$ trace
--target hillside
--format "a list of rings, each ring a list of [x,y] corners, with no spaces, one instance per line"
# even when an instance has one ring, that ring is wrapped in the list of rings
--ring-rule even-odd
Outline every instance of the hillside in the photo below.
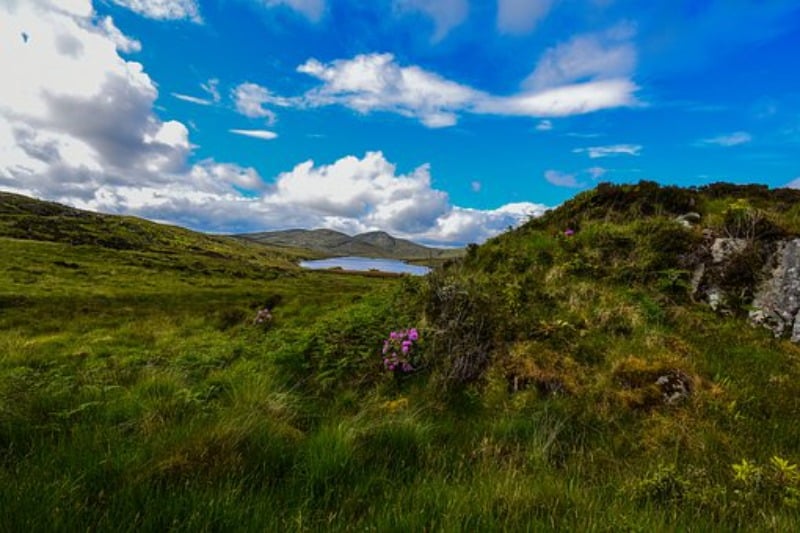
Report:
[[[407,240],[394,237],[384,232],[377,231],[351,236],[336,231],[325,229],[307,230],[296,229],[289,230],[238,235],[240,238],[274,246],[286,246],[298,249],[307,249],[329,256],[356,256],[398,259],[434,259],[459,256],[463,250],[441,249],[423,246]]]
[[[143,258],[149,255],[156,259],[165,255],[171,256],[170,264],[181,264],[183,268],[192,268],[192,264],[212,264],[219,268],[231,268],[237,263],[266,268],[294,269],[299,259],[314,257],[314,253],[282,247],[259,246],[230,237],[209,235],[174,226],[159,224],[135,217],[112,215],[92,212],[5,192],[0,192],[0,238],[56,243],[71,246],[83,246],[103,250],[106,255],[114,251],[126,252],[129,257]]]
[[[0,237],[0,476],[0,530],[136,530],[517,531],[794,531],[800,515],[800,345],[791,341],[794,306],[800,299],[794,243],[800,242],[800,191],[722,184],[687,190],[644,182],[634,185],[601,184],[527,224],[492,239],[423,278],[382,279],[258,265],[260,245],[211,239],[213,245],[247,252],[209,257],[192,234],[158,225],[147,226],[153,233],[139,249]],[[82,243],[101,237],[114,220],[100,217],[58,232]],[[33,229],[51,222],[69,214],[35,201],[22,216]],[[271,309],[268,321],[256,321],[263,307]],[[9,213],[1,224],[21,228]]]

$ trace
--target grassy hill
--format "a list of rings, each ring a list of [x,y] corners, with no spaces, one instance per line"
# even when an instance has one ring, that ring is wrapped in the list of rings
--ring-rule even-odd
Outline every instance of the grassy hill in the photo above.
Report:
[[[287,246],[299,249],[308,249],[329,256],[356,256],[397,259],[415,259],[419,260],[449,258],[462,255],[464,250],[442,249],[423,246],[407,240],[396,238],[384,232],[377,231],[351,236],[336,231],[325,229],[308,230],[296,229],[289,230],[238,235],[240,238],[274,246]]]
[[[492,531],[502,530],[637,531],[793,531],[800,518],[800,428],[800,347],[748,322],[746,287],[763,275],[760,250],[800,233],[799,192],[719,185],[693,190],[640,185],[603,185],[518,228],[468,250],[466,256],[424,278],[386,279],[300,271],[273,257],[270,268],[241,258],[260,253],[239,242],[244,255],[207,258],[204,247],[118,249],[101,244],[0,237],[0,473],[0,530],[263,530]],[[746,239],[756,253],[731,262],[721,276],[727,290],[744,295],[715,312],[692,287],[692,274],[710,234]],[[404,356],[415,371],[388,371],[381,349],[411,338],[409,327],[419,332]],[[153,224],[151,242],[171,242],[177,230]],[[270,306],[273,320],[255,325],[255,312]],[[674,219],[695,212],[688,227]],[[87,221],[87,233],[104,233]]]

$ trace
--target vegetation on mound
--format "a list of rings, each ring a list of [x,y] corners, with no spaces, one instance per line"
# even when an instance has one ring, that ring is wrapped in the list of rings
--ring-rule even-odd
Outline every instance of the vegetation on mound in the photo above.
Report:
[[[800,429],[793,421],[800,409],[800,348],[731,314],[718,314],[692,298],[687,268],[706,228],[722,234],[740,212],[746,222],[769,220],[770,232],[755,231],[751,241],[767,246],[773,236],[798,234],[798,209],[791,192],[721,186],[687,191],[643,185],[604,186],[489,242],[424,278],[384,278],[259,267],[251,262],[203,256],[0,238],[0,324],[0,524],[8,530],[387,530],[648,530],[793,530],[800,516]],[[413,336],[407,357],[414,370],[398,372],[382,351],[385,339],[396,352]],[[701,215],[700,226],[687,227],[673,220],[688,207]],[[271,320],[253,323],[263,307],[271,308]]]

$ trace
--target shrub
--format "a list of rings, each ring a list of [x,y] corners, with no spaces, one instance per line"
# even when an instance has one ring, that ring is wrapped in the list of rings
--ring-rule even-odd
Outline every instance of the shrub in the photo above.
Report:
[[[430,327],[430,344],[432,357],[439,369],[442,382],[446,387],[467,385],[476,381],[482,376],[489,363],[493,343],[492,304],[483,285],[474,279],[452,272],[434,272],[428,279],[428,295],[425,315]]]

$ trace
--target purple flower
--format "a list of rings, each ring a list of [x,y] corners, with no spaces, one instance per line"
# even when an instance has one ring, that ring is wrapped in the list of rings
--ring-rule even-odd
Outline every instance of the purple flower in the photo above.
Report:
[[[408,339],[411,341],[415,341],[419,339],[418,330],[415,328],[411,328],[408,333]]]
[[[408,362],[404,362],[402,365],[402,370],[407,373],[411,372],[414,370],[413,366],[409,363]]]
[[[412,343],[410,340],[406,340],[402,342],[402,344],[401,349],[404,354],[408,353],[411,347]]]
[[[399,336],[398,332],[392,331],[390,334],[390,339],[395,340],[396,340],[400,337]]]
[[[569,228],[564,231],[564,235],[567,237],[570,237],[574,235],[575,233],[575,231],[573,229]]]

